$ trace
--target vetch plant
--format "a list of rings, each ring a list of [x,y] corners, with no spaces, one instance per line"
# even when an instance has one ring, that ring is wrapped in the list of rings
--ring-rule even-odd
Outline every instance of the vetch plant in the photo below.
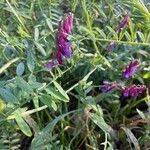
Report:
[[[149,113],[150,107],[149,101],[150,57],[149,51],[150,49],[150,15],[148,5],[148,0],[133,0],[129,1],[125,0],[106,0],[102,1],[94,0],[71,1],[67,0],[50,0],[46,1],[38,0],[2,0],[0,3],[0,103],[0,149],[44,150],[46,149],[59,150],[66,150],[89,149],[93,150],[134,149],[138,150],[141,148],[145,150],[150,148],[150,137],[149,133],[150,125]],[[73,44],[76,49],[76,54],[73,53]],[[106,44],[110,52],[106,51]],[[100,81],[104,82],[99,86]],[[114,51],[111,50],[116,46]],[[137,107],[139,111],[136,111]]]

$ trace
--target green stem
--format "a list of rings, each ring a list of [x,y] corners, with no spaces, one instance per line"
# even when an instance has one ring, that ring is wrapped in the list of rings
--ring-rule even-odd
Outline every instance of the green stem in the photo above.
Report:
[[[150,44],[149,43],[145,43],[137,42],[139,43],[135,42],[121,41],[108,39],[100,39],[96,38],[97,41],[112,42],[113,41],[116,43],[124,44],[135,45],[146,46],[150,46]]]
[[[49,0],[48,3],[48,17],[51,18],[51,0]]]
[[[16,17],[26,32],[28,32],[28,31],[23,22],[16,11],[15,10],[12,6],[8,0],[6,0],[6,2],[8,5],[10,9],[10,11],[11,9],[13,13]]]
[[[28,116],[34,113],[38,112],[47,108],[49,107],[46,105],[43,106],[35,109],[34,109],[21,113],[21,116],[24,117]],[[16,117],[13,115],[9,116],[8,115],[7,119],[14,119]]]
[[[0,68],[0,74],[1,74],[12,64],[19,60],[21,58],[15,58],[11,60],[10,61]]]
[[[93,44],[95,49],[97,53],[97,54],[101,56],[100,52],[95,41],[93,41]]]

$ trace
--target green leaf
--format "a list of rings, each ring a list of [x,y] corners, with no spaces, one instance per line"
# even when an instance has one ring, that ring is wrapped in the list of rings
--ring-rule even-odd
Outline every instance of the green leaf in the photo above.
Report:
[[[42,131],[35,135],[33,141],[32,139],[31,149],[34,150],[32,149],[38,150],[36,149],[43,145],[43,138],[45,142],[46,141],[50,141],[53,139],[49,138],[55,126],[60,120],[69,115],[72,113],[74,113],[78,110],[73,110],[75,111],[71,111],[61,115],[57,117],[52,121],[44,128],[43,127]]]
[[[34,82],[29,82],[29,84],[32,89],[36,89],[37,90],[43,87],[44,85],[44,83]]]
[[[33,101],[35,108],[38,108],[39,106],[39,100],[37,95],[35,95],[35,98],[34,96]]]
[[[24,79],[20,77],[16,77],[16,82],[17,86],[21,88],[22,90],[27,92],[29,94],[33,92],[32,88],[30,86]]]
[[[135,32],[137,33],[141,41],[144,42],[145,40],[143,33],[139,31]]]
[[[90,76],[97,68],[95,68],[89,72],[81,81],[86,82]]]
[[[105,121],[104,121],[103,117],[100,117],[100,116],[96,114],[92,114],[90,118],[91,118],[91,119],[99,128],[105,132],[108,132],[110,127],[108,124],[107,125]]]
[[[46,83],[41,83],[36,81],[36,75],[35,77],[32,73],[28,78],[28,83],[33,90],[38,90],[42,88]]]
[[[31,129],[30,128],[23,118],[19,115],[19,112],[14,112],[15,119],[21,131],[27,136],[31,137],[32,135]]]
[[[109,133],[113,134],[113,128],[112,130],[111,126],[108,125],[105,121],[103,117],[103,113],[102,109],[99,105],[95,106],[97,105],[91,105],[89,106],[93,108],[92,109],[97,113],[91,113],[90,117],[93,122],[102,130],[107,133]]]
[[[44,95],[40,97],[40,101],[44,104],[50,107],[51,107],[56,111],[57,110],[57,106],[53,100],[52,96],[48,95]]]
[[[125,127],[121,127],[124,131],[128,137],[129,139],[133,144],[135,148],[135,150],[140,150],[140,147],[138,141],[134,135],[131,131],[131,130]]]
[[[112,33],[115,39],[118,39],[118,36],[115,30],[109,26],[106,26],[110,32],[111,33]]]
[[[0,88],[4,86],[6,82],[4,81],[0,81]]]
[[[47,55],[44,49],[41,45],[42,44],[40,44],[36,42],[34,42],[38,50],[43,56],[47,56]]]
[[[54,110],[57,111],[57,107],[56,103],[52,100],[52,104],[51,105]]]
[[[132,41],[131,38],[131,37],[129,33],[130,32],[125,31],[124,34],[128,41]]]
[[[51,20],[48,18],[47,17],[46,22],[49,28],[53,33],[54,31]]]
[[[5,102],[0,99],[0,113],[6,108],[6,104],[4,103]]]
[[[3,88],[0,88],[0,95],[4,101],[5,100],[7,102],[18,104],[19,102],[17,98],[8,90]]]
[[[35,27],[34,33],[34,37],[35,41],[38,41],[39,37],[39,31],[38,27]]]
[[[142,119],[146,119],[145,114],[143,112],[138,109],[136,109],[138,113]]]
[[[69,101],[69,98],[67,94],[59,84],[55,81],[53,82],[55,86],[62,95]]]
[[[25,38],[26,36],[26,38],[31,36],[21,27],[23,26],[18,26],[18,31],[17,29],[18,35],[19,33],[21,37]]]
[[[55,98],[62,101],[67,102],[70,100],[65,98],[67,97],[64,97],[59,91],[55,91],[57,90],[51,87],[50,89],[45,89],[47,93],[54,97]]]
[[[29,50],[27,50],[27,64],[28,68],[32,73],[35,67],[35,59],[33,53]]]
[[[16,70],[16,74],[19,76],[21,76],[24,72],[25,68],[24,63],[20,62],[17,66]]]
[[[150,72],[149,72],[143,75],[144,80],[145,79],[146,79],[150,78]]]
[[[96,29],[95,27],[96,31],[100,34],[98,35],[104,39],[108,38],[107,37],[103,30],[100,29],[96,27]]]

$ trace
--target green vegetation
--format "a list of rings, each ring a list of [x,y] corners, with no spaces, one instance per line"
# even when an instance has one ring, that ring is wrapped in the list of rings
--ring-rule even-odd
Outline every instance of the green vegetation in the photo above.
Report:
[[[150,52],[150,4],[149,0],[54,0],[1,0],[0,3],[0,150],[99,150],[146,150],[150,149]],[[56,39],[59,23],[65,12],[72,12],[74,15],[72,32],[68,36],[67,42],[73,43],[71,47],[72,51],[71,57],[63,59],[64,65],[55,65],[52,69],[48,69],[47,65],[50,60],[56,57],[58,42]],[[135,59],[139,61],[138,67],[130,78],[125,79],[122,75],[122,72],[125,68],[132,72],[132,68],[127,68],[130,62]],[[109,81],[114,87],[103,87],[103,81]],[[126,88],[130,88],[129,96],[125,95]],[[142,84],[144,88],[144,92],[139,92],[137,88],[141,88]],[[132,85],[138,86],[134,90]],[[101,87],[106,88],[104,93]],[[129,17],[124,19],[127,15]],[[124,90],[124,92],[118,90]]]

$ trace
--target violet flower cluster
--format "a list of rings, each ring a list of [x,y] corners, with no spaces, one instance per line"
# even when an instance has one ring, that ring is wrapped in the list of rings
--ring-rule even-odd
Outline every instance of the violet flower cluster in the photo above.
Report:
[[[100,85],[100,90],[104,92],[108,92],[114,89],[117,90],[121,91],[122,92],[124,97],[130,97],[128,96],[132,97],[137,96],[141,94],[146,90],[146,86],[144,85],[138,85],[132,84],[134,85],[125,86],[121,84],[115,82],[111,82],[105,81],[104,80],[103,85]],[[137,69],[138,68],[140,63],[139,60],[135,59],[136,60],[132,60],[126,67],[123,71],[122,74],[124,78],[128,78],[133,77],[134,74],[136,73]]]
[[[117,32],[119,34],[123,28],[124,29],[128,24],[129,20],[129,16],[128,15],[124,17],[124,18],[120,23],[116,30],[116,34]]]
[[[135,59],[136,60],[132,60],[123,71],[122,73],[123,77],[129,79],[127,78],[133,77],[137,70],[140,64],[139,60]]]
[[[120,23],[116,30],[116,32],[118,35],[121,31],[123,29],[128,25],[129,19],[130,18],[127,14]],[[108,51],[113,51],[111,50],[115,47],[115,43],[113,40],[110,44],[109,43],[107,47]]]
[[[59,24],[58,31],[56,37],[56,51],[55,55],[56,59],[54,58],[51,59],[47,65],[48,70],[49,69],[51,69],[57,64],[62,65],[63,63],[64,58],[70,58],[72,53],[72,46],[71,41],[68,40],[68,36],[71,35],[71,31],[73,27],[73,17],[74,17],[72,13],[68,12],[70,13],[65,13],[62,19]]]
[[[130,86],[125,88],[124,92],[123,90],[123,94],[125,97],[132,96],[130,97],[138,96],[138,95],[143,93],[146,89],[146,86],[144,85],[132,85]]]
[[[108,92],[114,89],[123,90],[126,88],[122,85],[115,82],[113,82],[103,81],[103,85],[100,86],[100,90],[104,92]]]
[[[138,95],[143,93],[146,89],[146,86],[144,85],[135,85],[125,86],[115,82],[111,82],[105,81],[104,80],[103,85],[100,86],[100,90],[104,92],[108,92],[114,89],[117,90],[121,91],[122,92],[124,97],[129,97],[129,96],[133,97],[138,96]]]

